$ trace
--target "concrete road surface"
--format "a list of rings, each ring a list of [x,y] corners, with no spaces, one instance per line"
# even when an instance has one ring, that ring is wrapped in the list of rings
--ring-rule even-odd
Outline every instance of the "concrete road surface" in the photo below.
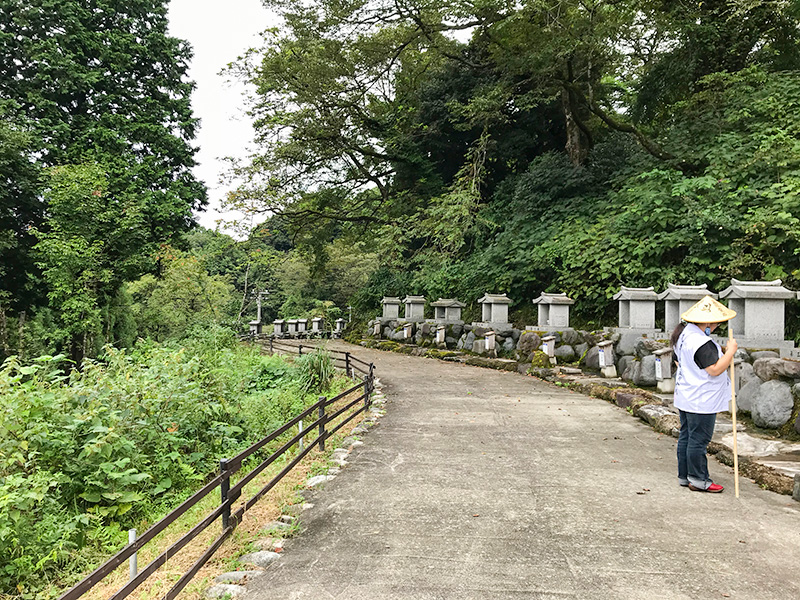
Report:
[[[299,599],[416,599],[661,599],[716,598],[800,600],[800,503],[741,479],[741,499],[734,498],[732,470],[710,459],[712,477],[727,488],[723,494],[705,494],[677,486],[674,439],[659,434],[614,405],[520,375],[349,346],[355,356],[374,362],[388,400],[387,413],[351,454],[340,476],[306,497],[315,506],[302,514],[301,534],[288,542],[280,560],[247,586],[246,600]]]

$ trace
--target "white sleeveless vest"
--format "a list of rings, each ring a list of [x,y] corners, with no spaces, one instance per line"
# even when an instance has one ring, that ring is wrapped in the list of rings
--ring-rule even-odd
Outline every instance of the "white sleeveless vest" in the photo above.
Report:
[[[678,340],[675,350],[675,355],[679,365],[676,376],[674,399],[674,407],[689,413],[711,414],[729,410],[729,403],[731,396],[730,381],[727,371],[715,377],[708,374],[706,370],[698,367],[694,360],[695,353],[698,349],[711,340],[696,324],[688,323]],[[721,347],[714,342],[720,358],[722,354]]]

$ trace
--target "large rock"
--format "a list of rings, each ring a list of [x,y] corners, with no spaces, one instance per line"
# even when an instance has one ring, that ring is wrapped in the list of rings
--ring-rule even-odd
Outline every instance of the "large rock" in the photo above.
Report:
[[[761,351],[755,351],[750,353],[750,357],[753,362],[759,359],[764,358],[780,358],[780,354],[774,351],[768,350],[763,350]]]
[[[561,344],[563,345],[557,347],[554,352],[557,359],[561,362],[571,362],[575,359],[576,355],[574,348],[570,345],[566,344]]]
[[[760,427],[773,428],[779,428],[788,422],[792,415],[794,403],[790,384],[782,381],[772,380],[764,383],[760,386],[758,394],[754,400],[752,410],[752,417],[755,424]]]
[[[632,380],[634,384],[640,387],[652,387],[656,386],[656,369],[655,365],[656,361],[656,357],[652,355],[645,356],[639,361],[640,367],[635,373],[635,375]]]
[[[737,391],[741,389],[756,377],[753,366],[746,362],[741,362],[735,366],[734,370],[735,380],[735,388]]]
[[[576,331],[572,329],[567,329],[561,333],[562,339],[562,343],[575,347],[574,346],[582,342],[582,336]]]
[[[737,365],[743,363],[753,363],[748,351],[742,348],[738,348],[734,356],[734,364]]]
[[[574,347],[577,357],[582,358],[583,358],[590,346],[586,343],[580,343]]]
[[[515,344],[513,337],[510,337],[506,338],[502,345],[504,351],[507,352],[514,350]]]
[[[519,354],[519,360],[522,362],[526,362],[530,361],[533,354],[541,345],[541,339],[535,332],[526,332],[520,336],[517,346],[517,350]]]
[[[456,338],[460,337],[464,329],[463,325],[459,324],[455,324],[448,327],[448,331],[450,336]]]
[[[588,368],[593,369],[599,369],[599,350],[598,346],[592,346],[588,351],[581,362]]]
[[[618,356],[634,355],[636,345],[643,337],[640,333],[632,332],[625,332],[620,334],[620,338],[616,345],[615,351]]]
[[[619,358],[616,365],[618,373],[622,376],[632,365],[636,362],[633,356],[626,355]]]
[[[650,338],[641,338],[636,343],[634,347],[634,355],[640,359],[653,354],[654,351],[667,347],[667,344]]]
[[[680,419],[678,415],[670,411],[667,407],[658,405],[646,405],[636,408],[634,413],[641,418],[649,423],[653,428],[662,433],[671,434],[674,429],[680,430]]]
[[[622,372],[621,376],[623,380],[633,383],[636,379],[640,377],[641,369],[641,361],[631,360],[627,367]]]
[[[484,327],[478,326],[473,329],[473,333],[475,337],[485,337],[486,333],[491,329]]]
[[[763,383],[759,378],[754,377],[738,390],[736,395],[737,409],[739,411],[751,412],[755,398],[759,395],[759,390]]]
[[[238,560],[244,564],[251,564],[260,567],[265,567],[280,558],[280,554],[269,551],[260,551],[241,556]]]
[[[758,358],[753,364],[754,374],[764,381],[768,381],[782,378],[789,378],[793,379],[800,378],[800,361],[770,357],[768,358]]]
[[[475,332],[471,331],[467,333],[462,346],[464,350],[468,351],[472,351],[476,337]]]

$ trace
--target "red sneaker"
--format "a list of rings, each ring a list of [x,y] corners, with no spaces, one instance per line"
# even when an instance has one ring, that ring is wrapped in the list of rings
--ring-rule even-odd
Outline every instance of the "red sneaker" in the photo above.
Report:
[[[697,491],[713,493],[720,493],[724,490],[724,486],[714,483],[712,483],[709,487],[704,489],[696,487],[689,483],[689,489],[693,491]]]

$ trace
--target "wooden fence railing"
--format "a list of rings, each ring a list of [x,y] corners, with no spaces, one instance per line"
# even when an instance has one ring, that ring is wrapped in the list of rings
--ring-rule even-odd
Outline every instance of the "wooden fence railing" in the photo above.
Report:
[[[233,458],[220,460],[220,473],[184,502],[68,591],[58,600],[75,600],[85,594],[175,521],[216,489],[220,489],[221,503],[109,598],[116,600],[125,598],[177,553],[218,519],[221,519],[222,532],[162,598],[168,600],[175,598],[214,554],[240,523],[245,512],[251,508],[280,481],[316,446],[324,452],[326,440],[354,418],[369,408],[374,382],[374,366],[354,357],[348,352],[326,350],[333,355],[338,367],[352,377],[359,372],[361,381],[332,398],[320,397],[317,402],[289,421]],[[231,477],[241,469],[242,462],[313,415],[317,415],[315,420],[289,439],[278,449],[231,487]],[[243,488],[282,456],[290,452],[301,440],[305,441],[284,468],[233,513],[231,508],[241,496]],[[307,353],[316,350],[309,346],[293,345],[271,340],[270,347],[272,352]],[[311,442],[303,440],[316,430],[316,436]],[[343,401],[343,406],[332,406]],[[358,393],[354,399],[348,397]]]

